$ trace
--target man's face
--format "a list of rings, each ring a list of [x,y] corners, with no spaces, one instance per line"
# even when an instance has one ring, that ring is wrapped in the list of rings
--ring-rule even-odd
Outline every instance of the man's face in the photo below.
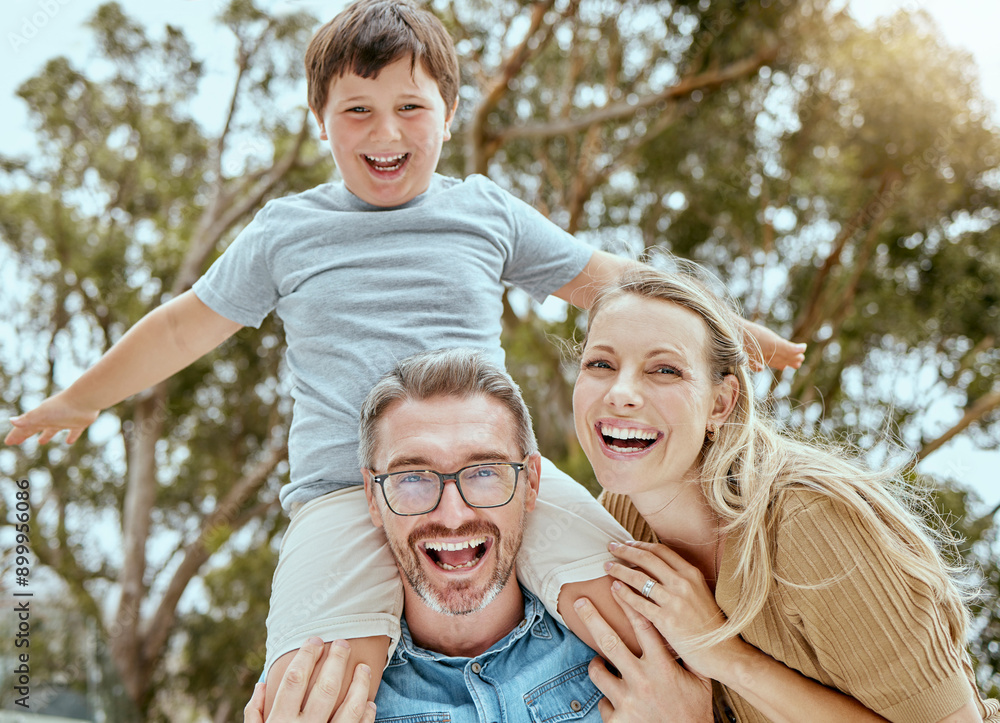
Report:
[[[337,166],[348,190],[369,204],[382,207],[394,207],[405,203],[427,190],[438,162],[443,143],[450,137],[450,125],[455,108],[446,108],[437,83],[418,61],[411,73],[411,58],[403,57],[383,68],[375,78],[364,78],[353,73],[332,78],[325,108],[313,110],[319,125],[321,140],[328,140]]]
[[[435,612],[456,615],[474,613],[486,607],[509,581],[520,546],[527,512],[533,509],[537,493],[540,458],[537,454],[529,456],[527,468],[520,472],[514,497],[506,506],[491,508],[469,508],[452,480],[447,481],[438,507],[427,515],[397,516],[387,507],[381,490],[371,480],[370,472],[364,471],[371,518],[376,526],[382,527],[406,584]],[[419,469],[450,473],[469,465],[487,462],[515,462],[523,460],[514,432],[512,415],[501,402],[486,396],[461,397],[445,396],[425,400],[397,402],[384,413],[378,425],[379,442],[373,465],[376,474]]]

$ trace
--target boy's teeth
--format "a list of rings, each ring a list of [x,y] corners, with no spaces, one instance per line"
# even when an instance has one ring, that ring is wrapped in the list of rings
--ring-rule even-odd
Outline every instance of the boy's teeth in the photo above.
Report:
[[[601,427],[601,433],[606,436],[623,440],[632,439],[655,440],[658,435],[654,430],[642,430],[634,428],[620,428],[602,424]]]
[[[399,169],[406,158],[407,154],[402,154],[390,156],[372,156],[364,155],[367,161],[373,168],[379,171],[390,172]]]
[[[428,541],[424,544],[426,548],[432,550],[455,551],[472,547],[478,547],[486,542],[486,537],[479,537],[467,541],[455,543],[435,542]],[[458,569],[456,568],[448,568],[451,569]]]

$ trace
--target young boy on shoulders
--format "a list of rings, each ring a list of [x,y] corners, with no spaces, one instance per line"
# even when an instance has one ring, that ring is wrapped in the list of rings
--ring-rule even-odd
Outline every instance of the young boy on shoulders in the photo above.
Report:
[[[291,517],[275,573],[268,624],[267,664],[270,679],[279,679],[292,654],[310,637],[353,639],[352,658],[380,671],[398,634],[403,593],[394,561],[370,524],[357,459],[358,413],[366,393],[395,361],[423,350],[459,346],[484,348],[502,363],[501,318],[504,283],[514,284],[540,300],[551,294],[587,309],[597,289],[614,280],[631,261],[589,248],[483,176],[452,179],[434,173],[457,107],[459,72],[452,41],[437,17],[406,0],[358,0],[317,32],[305,54],[310,106],[344,180],[268,203],[193,288],[148,314],[72,385],[15,420],[5,442],[16,445],[38,433],[43,444],[64,428],[71,444],[103,409],[161,381],[215,348],[244,325],[256,327],[274,310],[283,320],[294,404],[289,440],[290,480],[279,497]],[[608,540],[627,536],[586,490],[548,463],[543,469],[539,501],[517,565],[527,586],[586,641],[588,632],[572,612],[572,601],[583,595],[604,603],[603,616],[628,624],[610,596],[603,568]],[[799,366],[805,346],[789,344],[761,326],[746,324],[772,367]]]

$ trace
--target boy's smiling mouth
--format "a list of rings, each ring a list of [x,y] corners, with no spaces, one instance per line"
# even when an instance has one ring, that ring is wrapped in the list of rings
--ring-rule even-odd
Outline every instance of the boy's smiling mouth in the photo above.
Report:
[[[377,172],[390,173],[398,170],[405,164],[409,157],[410,153],[401,153],[403,154],[383,155],[371,155],[363,154],[363,157],[368,165]]]

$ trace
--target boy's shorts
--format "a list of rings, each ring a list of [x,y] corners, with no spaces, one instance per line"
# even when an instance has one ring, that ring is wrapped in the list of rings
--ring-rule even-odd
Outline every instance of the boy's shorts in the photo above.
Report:
[[[309,637],[316,636],[326,641],[384,635],[391,639],[389,656],[399,639],[403,597],[402,581],[381,529],[372,525],[363,486],[336,491],[310,501],[294,512],[283,540],[273,582],[267,625],[267,648],[264,676],[278,657],[300,648]],[[587,490],[543,457],[539,493],[535,509],[530,513],[516,567],[519,580],[542,600],[549,612],[562,623],[556,607],[559,590],[565,584],[604,577],[604,563],[614,559],[607,550],[609,540],[625,541],[631,538]]]

